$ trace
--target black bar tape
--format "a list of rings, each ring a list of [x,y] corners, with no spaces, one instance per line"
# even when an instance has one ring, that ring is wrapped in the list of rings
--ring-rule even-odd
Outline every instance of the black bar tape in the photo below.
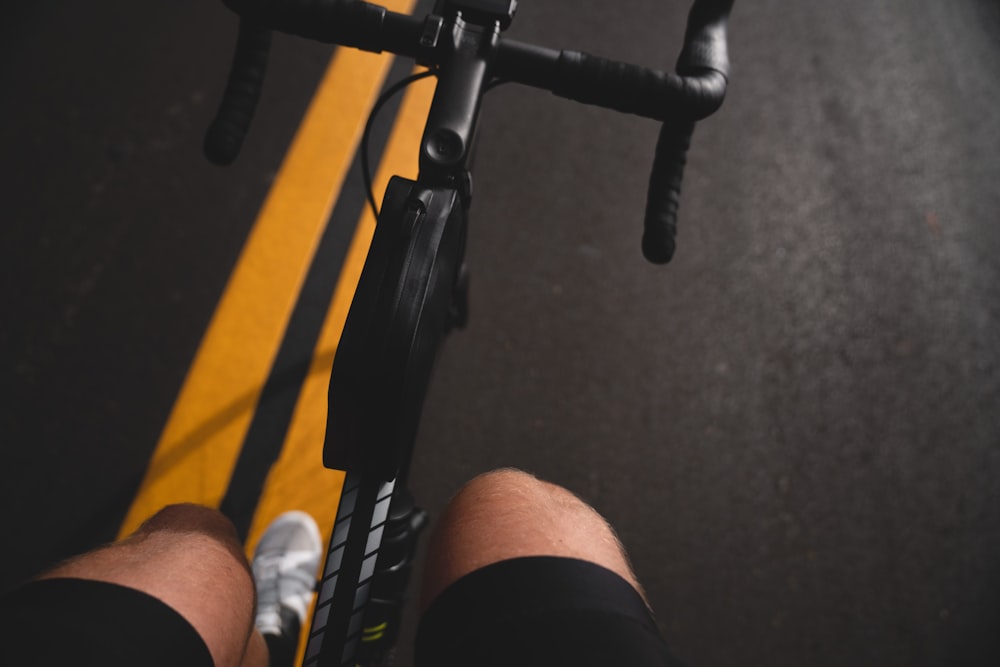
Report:
[[[262,88],[270,45],[270,31],[258,24],[241,18],[237,44],[226,87],[217,113],[207,131],[202,150],[210,162],[221,166],[231,164],[238,155],[250,126]]]
[[[706,117],[718,109],[724,100],[729,74],[729,66],[726,27],[733,0],[696,0],[689,15],[684,45],[677,64],[677,71],[686,86],[684,106],[678,107],[673,116],[665,120],[657,144],[648,193],[642,245],[643,254],[651,263],[664,264],[671,260],[675,252],[679,201],[685,163],[696,120]]]
[[[664,123],[658,141],[649,185],[642,243],[642,251],[648,261],[658,264],[667,264],[672,258],[676,248],[677,217],[681,187],[687,151],[690,146],[695,124],[693,120],[678,120]]]
[[[660,119],[668,108],[680,101],[679,95],[684,86],[678,76],[635,65],[617,62],[575,51],[562,51],[559,56],[556,79],[552,84],[552,91],[557,95],[582,103],[596,105],[627,113]]]
[[[716,70],[702,70],[696,75],[687,73],[679,78],[683,83],[682,103],[671,115],[683,116],[693,120],[701,120],[715,113],[721,106],[724,100],[728,82],[726,76]]]
[[[368,51],[381,52],[383,25],[387,12],[386,8],[358,0],[223,0],[225,5],[242,16],[260,21],[275,30],[327,43],[334,43]]]
[[[721,105],[726,86],[726,78],[716,71],[703,71],[697,76],[681,76],[630,64],[613,61],[579,52],[561,51],[559,57],[552,89],[555,94],[578,102],[600,106],[623,112],[660,120],[681,115],[694,119],[706,118]]]
[[[502,38],[498,46],[493,73],[499,80],[512,81],[550,91],[554,83],[559,81],[559,71],[560,51]]]
[[[733,0],[696,0],[689,14],[684,45],[677,64],[677,72],[683,75],[695,75],[707,70],[715,71],[728,79],[730,71],[727,42],[727,20],[733,4]]]

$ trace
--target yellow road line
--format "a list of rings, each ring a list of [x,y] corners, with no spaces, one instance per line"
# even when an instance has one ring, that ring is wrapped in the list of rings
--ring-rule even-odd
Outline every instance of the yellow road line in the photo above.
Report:
[[[322,468],[322,453],[326,424],[328,382],[336,349],[375,229],[375,222],[369,209],[365,208],[352,240],[314,353],[310,371],[299,398],[280,458],[272,469],[257,509],[247,542],[248,546],[254,545],[267,524],[282,511],[299,508],[317,518],[326,543],[329,538],[343,479],[342,473]],[[433,81],[426,80],[415,83],[408,89],[374,181],[376,193],[383,193],[391,176],[396,174],[412,178],[416,176],[419,145],[434,89]]]
[[[302,510],[315,517],[319,525],[324,547],[329,542],[344,478],[343,473],[323,468],[322,454],[326,425],[328,383],[336,350],[375,230],[375,220],[366,206],[354,234],[312,358],[311,366],[299,397],[280,457],[271,470],[256,511],[246,542],[248,558],[268,524],[282,512],[292,509]],[[392,175],[415,177],[417,173],[418,149],[434,90],[433,81],[424,80],[416,83],[407,90],[373,184],[376,193],[383,193]],[[303,625],[296,664],[301,664],[310,624]]]
[[[247,241],[160,438],[142,484],[119,533],[124,536],[164,505],[177,502],[193,502],[217,508],[226,490],[249,425],[317,245],[353,157],[369,109],[391,65],[392,57],[340,49],[329,66]],[[411,0],[390,0],[382,4],[397,11],[409,11]]]
[[[320,336],[279,457],[268,476],[247,540],[247,557],[251,556],[261,535],[274,518],[286,510],[297,509],[310,513],[318,521],[324,547],[329,542],[344,477],[343,473],[323,468],[323,441],[326,434],[326,396],[334,357],[375,230],[375,220],[367,206],[354,232]],[[383,192],[394,174],[414,178],[417,173],[417,153],[435,86],[431,81],[424,80],[416,83],[407,90],[374,180],[375,193]],[[309,632],[309,623],[304,623],[296,664],[301,664]]]

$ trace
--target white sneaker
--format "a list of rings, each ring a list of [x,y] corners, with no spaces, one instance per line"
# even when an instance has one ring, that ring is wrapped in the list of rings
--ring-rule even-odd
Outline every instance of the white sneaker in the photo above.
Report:
[[[292,612],[300,625],[305,622],[309,604],[314,593],[317,572],[322,552],[321,540],[317,524],[310,515],[300,511],[290,511],[276,518],[265,531],[256,548],[252,564],[252,569],[257,590],[256,626],[263,634],[286,635],[292,634],[293,628],[288,627],[288,611]]]

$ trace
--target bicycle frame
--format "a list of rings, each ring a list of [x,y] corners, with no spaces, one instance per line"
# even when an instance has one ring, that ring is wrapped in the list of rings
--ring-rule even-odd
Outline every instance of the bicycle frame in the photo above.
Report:
[[[365,474],[348,474],[327,559],[305,659],[305,665],[349,664],[378,657],[383,646],[394,642],[417,535],[424,523],[413,511],[397,511],[394,536],[402,544],[392,557],[380,553],[394,496],[411,506],[404,487],[420,414],[436,353],[445,335],[462,266],[472,183],[467,164],[500,27],[494,18],[484,15],[479,24],[457,18],[451,25],[438,21],[429,40],[448,40],[449,58],[440,66],[439,77],[420,148],[420,173],[416,181],[394,177],[387,189],[374,238],[338,349],[331,377],[324,466]],[[338,662],[323,651],[323,646],[344,646]],[[382,603],[367,605],[373,596]]]
[[[471,195],[469,163],[484,92],[493,79],[506,78],[550,90],[570,99],[664,120],[650,184],[643,249],[650,262],[665,263],[673,255],[677,204],[684,159],[695,121],[713,112],[722,102],[728,75],[725,27],[732,0],[695,0],[676,76],[574,52],[549,50],[500,38],[516,11],[516,0],[439,0],[432,14],[421,20],[353,0],[323,0],[284,4],[279,0],[224,0],[241,14],[241,38],[223,107],[206,140],[206,152],[214,162],[229,163],[234,157],[253,111],[262,69],[236,67],[241,60],[256,66],[266,57],[267,39],[258,27],[264,23],[285,31],[373,51],[393,50],[435,70],[438,82],[419,149],[419,176],[415,181],[394,177],[387,188],[371,248],[338,347],[331,377],[324,465],[347,472],[320,584],[304,661],[307,667],[340,667],[377,662],[393,644],[418,537],[427,516],[413,505],[405,486],[419,419],[436,355],[448,330],[461,322],[466,227]],[[312,22],[310,11],[323,18]]]

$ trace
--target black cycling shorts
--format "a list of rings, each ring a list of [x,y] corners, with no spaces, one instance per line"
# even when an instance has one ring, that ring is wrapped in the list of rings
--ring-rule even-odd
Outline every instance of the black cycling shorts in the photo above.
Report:
[[[141,665],[145,667],[214,667],[213,659],[205,642],[194,628],[183,616],[161,601],[137,590],[104,582],[66,578],[57,578],[32,582],[0,598],[0,665],[16,665],[24,667],[63,665],[118,667]]]
[[[499,562],[467,575],[446,589],[429,607],[418,628],[415,651],[416,667],[599,667],[675,667],[678,663],[670,654],[645,603],[635,589],[620,576],[591,562],[555,557],[529,557]]]
[[[419,624],[415,650],[417,667],[607,667],[676,667],[676,661],[671,657],[644,602],[630,584],[613,572],[586,561],[549,557],[528,557],[500,562],[467,575],[449,587],[434,601]],[[63,578],[32,582],[0,598],[0,665],[43,666],[63,664],[166,667],[212,667],[213,662],[206,644],[190,623],[163,602],[140,591],[104,582]]]

